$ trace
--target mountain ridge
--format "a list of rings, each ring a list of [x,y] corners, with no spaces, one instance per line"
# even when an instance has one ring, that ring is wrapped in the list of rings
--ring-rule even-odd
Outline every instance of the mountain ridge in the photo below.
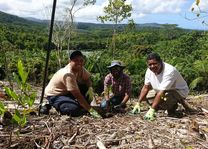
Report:
[[[10,14],[0,11],[0,23],[9,24],[7,23],[11,24],[10,23],[21,25],[41,25],[41,23],[40,23],[26,19],[15,15]]]
[[[25,17],[25,18],[10,14],[0,11],[0,23],[6,23],[4,24],[11,23],[25,25],[48,25],[49,20],[43,20],[31,17]],[[113,24],[105,24],[99,23],[81,22],[77,22],[77,27],[81,29],[101,28],[113,28]],[[173,24],[167,24],[149,23],[146,23],[142,24],[135,24],[137,29],[142,28],[150,27],[153,28],[163,28],[166,24],[166,26],[170,25],[175,25],[177,28],[177,25]],[[118,24],[118,27],[123,27],[127,25],[128,24]]]

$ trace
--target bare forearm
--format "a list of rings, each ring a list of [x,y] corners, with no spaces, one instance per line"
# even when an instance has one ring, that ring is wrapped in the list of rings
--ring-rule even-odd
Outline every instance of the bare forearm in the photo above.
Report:
[[[85,99],[83,95],[78,91],[71,91],[71,92],[76,99],[79,103],[85,110],[89,111],[90,107],[91,108],[87,101]]]
[[[146,97],[146,96],[149,90],[150,90],[149,87],[149,86],[144,85],[141,91],[139,96],[139,100],[138,100],[140,104],[144,99],[145,101]]]
[[[128,94],[125,94],[125,95],[122,101],[122,104],[126,104],[130,97]]]
[[[153,101],[152,107],[153,109],[157,108],[157,107],[159,104],[161,100],[161,98],[164,94],[164,91],[161,91],[157,92],[157,93]]]

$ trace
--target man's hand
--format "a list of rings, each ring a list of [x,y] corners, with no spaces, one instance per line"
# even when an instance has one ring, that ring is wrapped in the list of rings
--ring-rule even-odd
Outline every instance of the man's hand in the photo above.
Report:
[[[121,104],[114,106],[113,109],[117,112],[121,113],[125,113],[125,104],[121,103]]]
[[[120,103],[120,104],[113,107],[116,109],[120,109],[125,108],[125,104],[124,103]]]
[[[95,117],[96,118],[102,118],[102,117],[97,111],[92,108],[90,108],[89,112],[91,116]]]
[[[131,112],[133,114],[139,114],[141,112],[141,108],[140,103],[136,103],[136,104]]]
[[[86,92],[85,96],[88,96],[89,100],[92,101],[94,96],[94,92],[92,87],[89,87],[88,91]]]
[[[150,120],[151,121],[155,119],[155,109],[154,109],[150,107],[150,108],[146,114],[145,113],[144,119],[146,120]]]

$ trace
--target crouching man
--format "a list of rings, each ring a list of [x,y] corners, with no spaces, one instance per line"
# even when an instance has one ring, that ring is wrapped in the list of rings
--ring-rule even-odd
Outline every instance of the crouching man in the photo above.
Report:
[[[140,111],[140,104],[143,100],[147,100],[146,96],[147,96],[148,92],[152,89],[156,92],[155,96],[153,98],[153,102],[149,110],[144,117],[144,119],[149,120],[154,120],[156,110],[167,110],[169,116],[172,116],[176,114],[176,110],[178,106],[178,103],[182,104],[186,111],[191,112],[195,111],[194,109],[190,108],[186,102],[185,103],[185,99],[188,95],[189,91],[189,89],[186,82],[176,68],[169,64],[162,61],[160,57],[157,53],[152,53],[147,56],[147,62],[148,68],[145,75],[145,80],[144,85],[140,93],[138,102],[134,107],[134,108],[131,113],[139,113]]]
[[[50,108],[50,106],[53,106],[60,114],[65,115],[75,116],[79,116],[87,112],[88,112],[93,116],[97,118],[98,118],[102,117],[90,106],[90,99],[88,99],[86,95],[87,93],[92,91],[92,86],[91,88],[92,83],[90,79],[90,73],[83,67],[84,65],[84,60],[85,62],[84,56],[80,51],[76,50],[71,53],[69,58],[70,58],[68,65],[67,65],[63,68],[62,68],[55,73],[49,83],[46,87],[45,92],[45,94],[49,102],[49,105],[46,105],[41,108],[40,112],[43,113],[47,114]]]
[[[106,75],[104,82],[104,92],[105,98],[101,103],[101,108],[106,112],[124,112],[125,110],[126,104],[130,98],[131,92],[131,81],[129,76],[123,72],[123,70],[125,67],[120,61],[116,60],[112,61],[110,66],[108,66],[110,73]]]

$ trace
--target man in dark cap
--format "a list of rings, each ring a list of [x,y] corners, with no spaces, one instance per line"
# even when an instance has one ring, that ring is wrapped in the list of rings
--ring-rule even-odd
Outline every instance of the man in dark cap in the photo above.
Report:
[[[104,111],[108,112],[110,110],[115,111],[119,111],[125,108],[126,104],[130,97],[131,93],[131,81],[129,76],[123,72],[123,69],[126,67],[119,61],[116,60],[112,61],[110,66],[108,66],[108,68],[110,71],[110,73],[105,77],[104,84],[104,94],[105,98],[101,103],[101,107]]]
[[[45,92],[45,94],[49,102],[49,103],[48,107],[42,108],[42,113],[47,113],[46,109],[49,110],[51,105],[52,106],[59,112],[64,115],[79,116],[87,112],[87,111],[93,116],[97,118],[98,118],[102,117],[90,106],[90,101],[86,96],[88,89],[92,90],[92,83],[90,79],[90,73],[83,67],[84,65],[85,60],[83,55],[80,51],[76,50],[71,53],[69,57],[70,59],[68,65],[63,68],[62,68],[55,73],[49,83],[46,87]]]

